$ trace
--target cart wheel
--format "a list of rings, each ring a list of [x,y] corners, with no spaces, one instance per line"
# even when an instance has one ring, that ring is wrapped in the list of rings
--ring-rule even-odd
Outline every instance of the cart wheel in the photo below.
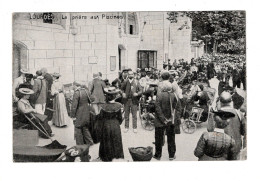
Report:
[[[152,131],[154,128],[154,115],[151,113],[142,113],[144,114],[140,115],[141,120],[141,124],[144,129],[150,131]]]
[[[182,124],[182,129],[185,133],[189,134],[193,134],[196,130],[196,123],[194,121],[190,120],[185,120]]]

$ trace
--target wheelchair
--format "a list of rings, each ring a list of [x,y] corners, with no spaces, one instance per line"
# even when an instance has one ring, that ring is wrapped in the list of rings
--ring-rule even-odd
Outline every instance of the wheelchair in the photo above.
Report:
[[[155,115],[155,101],[153,100],[147,101],[145,96],[144,95],[140,98],[139,103],[139,115],[141,122],[142,127],[146,130],[151,131],[154,129]]]
[[[197,125],[199,125],[202,123],[207,121],[208,120],[202,121],[201,119],[204,109],[198,106],[194,105],[191,110],[191,111],[186,110],[187,106],[185,107],[184,114],[188,114],[188,118],[183,121],[181,126],[183,131],[184,132],[188,134],[192,134],[196,131],[197,127]],[[216,90],[213,88],[211,88],[206,86],[205,85],[204,90],[207,94],[210,100],[209,99],[208,105],[209,109],[208,112],[208,116],[206,117],[209,117],[209,111],[212,106],[212,104],[215,98]]]
[[[201,124],[203,122],[201,121],[200,120],[201,116],[203,111],[205,111],[201,108],[197,107],[192,107],[192,109],[189,117],[187,118],[189,119],[184,120],[184,122],[182,124],[182,129],[185,133],[190,134],[194,133],[195,132],[197,128],[197,124]]]

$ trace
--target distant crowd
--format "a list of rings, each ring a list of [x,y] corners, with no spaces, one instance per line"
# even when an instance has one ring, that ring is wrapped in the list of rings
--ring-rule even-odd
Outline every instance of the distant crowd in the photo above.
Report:
[[[246,89],[246,61],[244,55],[206,55],[200,58],[192,59],[189,63],[183,59],[165,62],[161,70],[155,67],[139,68],[135,71],[131,69],[124,69],[117,78],[110,83],[107,79],[103,80],[101,72],[93,73],[93,80],[89,82],[77,81],[73,82],[73,95],[67,98],[63,83],[58,80],[62,75],[55,73],[49,74],[46,68],[37,71],[35,76],[27,70],[21,69],[21,75],[13,81],[13,104],[20,114],[34,116],[34,123],[39,131],[40,137],[49,138],[54,136],[49,122],[58,127],[65,127],[72,118],[74,125],[74,137],[77,145],[92,144],[100,143],[99,156],[100,161],[110,161],[124,158],[123,145],[120,126],[124,121],[124,133],[129,132],[131,126],[133,132],[137,134],[137,112],[140,111],[139,104],[141,99],[154,106],[155,150],[154,159],[160,160],[164,143],[164,138],[167,134],[169,160],[174,160],[176,151],[175,134],[181,134],[180,127],[183,120],[188,119],[193,107],[200,107],[203,111],[199,121],[204,122],[208,121],[208,131],[202,134],[193,153],[200,160],[234,160],[241,159],[240,152],[246,148],[246,98],[238,94],[237,89]],[[219,81],[216,97],[216,107],[211,106],[215,99],[208,94],[208,90],[211,86],[209,81],[216,77]],[[28,123],[27,117],[18,121]],[[214,115],[213,120],[209,121],[210,114]],[[88,161],[90,158],[81,158],[82,161]]]

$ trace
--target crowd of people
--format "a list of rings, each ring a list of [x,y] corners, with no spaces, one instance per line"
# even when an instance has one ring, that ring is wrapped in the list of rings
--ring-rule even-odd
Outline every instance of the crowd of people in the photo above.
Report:
[[[175,134],[181,134],[180,127],[183,120],[188,118],[192,107],[198,107],[204,110],[199,121],[204,122],[208,121],[208,131],[201,136],[193,154],[200,160],[239,160],[240,151],[246,147],[246,99],[235,91],[243,85],[243,89],[246,90],[246,64],[245,57],[241,55],[222,55],[207,55],[193,60],[189,63],[181,59],[172,63],[164,63],[161,71],[153,67],[142,69],[138,68],[135,72],[131,69],[126,69],[121,72],[118,78],[111,82],[102,79],[102,72],[93,73],[93,80],[88,83],[83,81],[75,81],[73,85],[74,93],[71,99],[71,105],[66,106],[64,87],[59,80],[60,73],[48,74],[46,68],[37,71],[35,76],[22,68],[21,76],[15,79],[13,87],[13,102],[21,114],[33,116],[37,120],[35,124],[40,128],[40,136],[48,138],[54,136],[48,121],[58,127],[65,127],[71,118],[74,124],[74,135],[77,145],[87,144],[92,145],[100,142],[99,157],[101,161],[110,161],[124,158],[122,137],[120,125],[124,122],[124,133],[130,132],[130,121],[132,122],[133,132],[137,134],[137,115],[139,102],[141,98],[154,106],[155,150],[154,159],[160,160],[162,156],[162,150],[165,135],[167,135],[167,140],[169,156],[169,160],[174,160],[176,151]],[[216,103],[216,107],[212,107],[213,100],[207,92],[207,87],[211,87],[210,80],[215,77],[219,80]],[[213,115],[213,119],[209,120],[209,115]],[[128,118],[132,113],[132,121]],[[121,114],[124,107],[124,116]]]

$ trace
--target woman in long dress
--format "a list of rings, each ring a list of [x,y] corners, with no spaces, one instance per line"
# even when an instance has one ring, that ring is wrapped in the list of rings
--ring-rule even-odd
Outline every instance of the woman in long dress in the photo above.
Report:
[[[55,95],[53,102],[53,110],[54,108],[53,118],[52,120],[54,125],[58,127],[62,127],[66,126],[69,118],[68,115],[66,107],[65,99],[63,91],[64,91],[63,83],[59,82],[60,73],[55,73],[52,75],[54,80],[51,89],[51,93],[54,97]]]
[[[99,116],[99,120],[103,122],[101,130],[102,130],[99,151],[99,156],[102,161],[107,161],[105,162],[111,161],[114,159],[124,158],[122,139],[120,125],[123,122],[121,110],[122,105],[120,103],[116,102],[115,101],[116,96],[119,92],[119,90],[116,90],[114,86],[110,88],[105,88],[104,91],[106,92],[107,98],[107,103],[101,105],[101,111]]]

